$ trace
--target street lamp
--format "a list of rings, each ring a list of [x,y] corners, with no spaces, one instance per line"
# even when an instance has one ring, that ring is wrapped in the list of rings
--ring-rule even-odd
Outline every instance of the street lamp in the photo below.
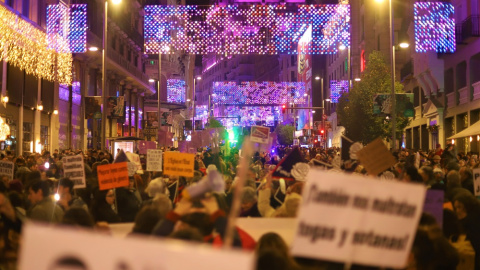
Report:
[[[106,77],[107,67],[106,69],[107,50],[108,26],[107,28],[108,20],[108,0],[105,0],[104,13],[103,45],[102,64],[102,101],[103,105],[102,112],[101,144],[102,150],[105,150],[106,144],[106,137],[107,115],[107,82]],[[112,0],[113,5],[119,4],[122,0]]]
[[[201,76],[196,76],[198,77],[194,77],[193,85],[193,89],[192,106],[192,110],[193,114],[192,119],[192,131],[195,131],[195,119],[196,109],[195,105],[196,97],[195,87],[196,83],[197,80],[201,80],[202,79]]]

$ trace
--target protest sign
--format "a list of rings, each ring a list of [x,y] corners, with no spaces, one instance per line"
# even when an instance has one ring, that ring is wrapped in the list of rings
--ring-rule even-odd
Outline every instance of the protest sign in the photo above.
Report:
[[[13,162],[7,161],[0,161],[0,177],[6,176],[9,177],[9,180],[12,180],[14,176],[14,166]]]
[[[148,149],[147,152],[147,161],[146,170],[149,171],[162,171],[162,152],[161,150],[153,149]]]
[[[136,170],[142,170],[142,164],[141,166],[140,156],[137,154],[129,152],[127,152],[125,153],[130,162],[131,162],[136,165]]]
[[[390,268],[404,268],[414,240],[425,197],[425,187],[420,185],[389,181],[380,181],[362,176],[316,170],[310,170],[304,191],[302,204],[299,212],[296,232],[292,247],[292,255],[303,257],[349,263]]]
[[[392,166],[396,163],[396,159],[389,151],[381,139],[377,137],[377,139],[370,143],[365,147],[360,150],[356,153],[358,159],[365,168],[370,175],[377,175],[381,173]]]
[[[170,176],[174,175],[181,176],[189,177],[193,177],[194,173],[194,162],[195,154],[182,153],[176,152],[165,152],[163,160],[164,164],[164,169],[163,173]]]
[[[81,155],[72,156],[68,156],[63,158],[64,177],[68,178],[74,182],[74,188],[85,188],[86,186],[86,182],[84,166],[84,161],[82,155],[80,154]]]
[[[443,222],[443,211],[444,195],[444,191],[442,190],[438,190],[430,189],[426,191],[426,196],[423,211],[433,216],[436,220],[438,225],[442,226]]]
[[[97,233],[91,231],[48,226],[29,223],[22,228],[22,241],[18,269],[23,270],[78,269],[123,269],[134,270],[157,269],[185,269],[208,270],[254,270],[254,254],[236,250],[216,249],[211,246],[170,239],[154,240],[141,237],[116,238],[109,235]],[[44,247],[48,241],[49,247]]]
[[[97,169],[97,173],[99,184],[99,189],[102,190],[110,189],[120,187],[128,186],[129,182],[128,167],[127,162],[119,162],[121,163],[116,163],[98,166]]]
[[[253,126],[251,127],[251,131],[250,140],[253,142],[264,143],[264,144],[268,143],[269,133],[270,133],[270,129],[269,127],[257,126]]]
[[[473,170],[474,180],[474,195],[476,196],[480,196],[480,168],[478,168]]]

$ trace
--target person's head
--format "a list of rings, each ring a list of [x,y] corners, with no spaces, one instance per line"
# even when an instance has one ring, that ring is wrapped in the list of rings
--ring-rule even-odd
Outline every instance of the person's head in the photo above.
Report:
[[[289,265],[292,261],[289,252],[288,246],[282,238],[281,236],[274,232],[270,232],[261,236],[256,245],[255,250],[258,259],[257,264],[257,269],[289,269],[290,265]]]
[[[460,176],[460,178],[461,182],[462,182],[469,179],[473,179],[473,172],[471,168],[467,167],[461,167],[459,172]]]
[[[434,179],[433,170],[433,168],[429,166],[422,166],[418,171],[423,180],[424,183],[426,183]]]
[[[166,186],[166,184],[163,178],[161,176],[150,181],[145,191],[148,195],[148,196],[153,198],[154,197],[158,194],[165,194],[167,189]]]
[[[105,196],[105,200],[109,205],[113,205],[115,201],[115,195],[113,190],[111,189],[109,190],[108,191]]]
[[[246,211],[253,207],[256,204],[257,200],[256,190],[254,188],[250,187],[244,187],[242,191],[241,205],[241,209],[242,211]]]
[[[58,187],[58,192],[61,198],[62,197],[69,195],[73,195],[74,182],[68,178],[63,178],[59,180]]]
[[[78,207],[70,207],[65,213],[62,220],[61,224],[86,228],[91,228],[93,229],[95,224],[92,216],[84,208]]]
[[[441,160],[441,157],[438,155],[434,155],[432,159],[434,164],[439,164]]]
[[[147,205],[142,208],[137,214],[135,218],[135,223],[131,233],[143,234],[147,235],[151,233],[156,224],[164,217],[160,212],[159,208],[155,205]]]
[[[458,171],[456,171],[452,170],[454,171],[449,171],[446,178],[447,180],[447,191],[452,189],[461,187],[460,175]]]
[[[453,205],[458,219],[463,219],[469,215],[469,214],[476,213],[480,213],[480,203],[473,194],[465,192],[463,192],[456,195],[453,200]]]
[[[28,200],[33,204],[35,204],[41,201],[45,198],[47,198],[50,194],[50,187],[47,181],[37,180],[33,182],[29,185],[28,192]]]
[[[180,221],[176,226],[176,230],[191,229],[196,229],[204,237],[209,235],[213,232],[214,228],[214,224],[211,222],[209,214],[202,212],[195,212],[189,213],[181,216]]]

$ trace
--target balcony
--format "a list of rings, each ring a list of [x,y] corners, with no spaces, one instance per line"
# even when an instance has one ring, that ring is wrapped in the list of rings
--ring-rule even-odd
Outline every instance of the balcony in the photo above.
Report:
[[[469,90],[468,92],[469,88],[468,87],[464,87],[458,90],[459,96],[459,105],[468,103],[470,99]]]
[[[447,99],[447,104],[448,108],[451,108],[456,106],[456,93],[454,92],[450,93],[449,93],[446,95]]]
[[[472,84],[473,90],[473,100],[475,100],[480,99],[480,81],[478,81]]]
[[[462,29],[461,35],[462,37],[462,41],[464,41],[471,37],[479,37],[480,35],[480,23],[479,25],[480,19],[479,21],[480,17],[479,15],[472,15],[467,18],[461,23]]]
[[[401,77],[401,81],[404,81],[409,75],[413,75],[413,63],[411,60],[408,62],[401,68],[400,73]]]

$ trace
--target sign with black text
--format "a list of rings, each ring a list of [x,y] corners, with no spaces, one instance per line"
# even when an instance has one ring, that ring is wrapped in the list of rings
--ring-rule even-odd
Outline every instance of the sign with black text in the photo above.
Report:
[[[147,162],[146,169],[148,171],[162,171],[162,152],[161,150],[153,149],[148,149],[147,152],[147,159],[146,164]]]
[[[474,195],[476,196],[480,196],[480,168],[478,168],[473,170],[474,180]]]
[[[14,163],[9,161],[0,161],[0,177],[6,176],[9,177],[9,180],[13,180],[14,174]]]
[[[252,142],[256,142],[266,144],[268,143],[269,133],[270,133],[270,129],[269,127],[257,126],[252,126],[251,129],[250,139]]]
[[[63,163],[64,173],[64,178],[68,178],[74,182],[74,188],[85,188],[86,186],[86,182],[83,157],[80,153],[80,155],[72,156],[67,156],[62,159]]]
[[[292,247],[292,254],[295,256],[349,263],[390,268],[404,268],[406,264],[414,240],[419,219],[422,212],[425,198],[425,187],[421,185],[387,181],[380,181],[362,176],[316,170],[310,170],[304,191],[302,204],[299,212],[296,232]]]

